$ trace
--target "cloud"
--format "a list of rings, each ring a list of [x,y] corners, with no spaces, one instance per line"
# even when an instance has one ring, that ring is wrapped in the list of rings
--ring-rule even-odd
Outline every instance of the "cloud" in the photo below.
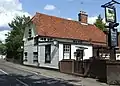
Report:
[[[90,24],[94,24],[95,23],[97,18],[98,18],[98,16],[94,16],[92,17],[88,17],[88,23]],[[105,18],[103,18],[103,23],[107,23],[105,21]]]
[[[9,30],[2,30],[4,31],[0,31],[0,42],[1,40],[4,44],[5,42],[6,37],[5,34],[6,34],[11,31]]]
[[[30,14],[26,12],[23,11],[22,6],[22,2],[21,4],[19,0],[0,0],[0,28],[2,25],[2,27],[6,26],[5,27],[7,26],[8,28],[8,23],[12,21],[14,17],[15,18],[17,16],[22,16],[23,15],[30,16]]]
[[[94,24],[97,18],[97,16],[93,16],[95,17],[88,17],[88,23],[90,24]]]
[[[68,20],[72,20],[72,18],[67,18]]]
[[[9,27],[8,24],[9,23],[14,19],[12,18],[15,18],[17,16],[22,16],[23,15],[28,16],[32,16],[27,12],[23,11],[22,4],[19,0],[0,0],[0,40],[4,41],[2,40],[6,37],[2,35],[4,35],[5,34],[1,34],[6,32],[11,29]]]
[[[57,8],[53,5],[49,5],[47,4],[44,8],[44,10],[55,10]]]

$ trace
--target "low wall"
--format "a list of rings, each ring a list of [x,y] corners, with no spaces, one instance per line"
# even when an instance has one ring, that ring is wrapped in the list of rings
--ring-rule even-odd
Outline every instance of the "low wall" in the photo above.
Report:
[[[94,78],[97,78],[104,81],[106,80],[106,61],[104,60],[94,59],[94,60],[89,62],[89,75]]]
[[[117,62],[107,62],[107,66],[106,64],[107,68],[107,83],[113,85],[120,85],[120,61],[115,61]]]
[[[92,60],[86,60],[82,62],[83,61],[68,60],[64,60],[60,61],[60,68],[59,68],[61,72],[73,74],[77,74],[76,73],[79,75],[80,73],[82,76],[86,76],[89,77],[87,76],[94,78],[96,78],[100,81],[105,82],[111,85],[111,84],[116,85],[120,85],[120,61],[113,61],[115,62],[103,60],[98,59],[94,59]]]
[[[74,71],[74,60],[63,60],[59,62],[59,68],[60,72],[67,73],[68,73],[72,74]]]

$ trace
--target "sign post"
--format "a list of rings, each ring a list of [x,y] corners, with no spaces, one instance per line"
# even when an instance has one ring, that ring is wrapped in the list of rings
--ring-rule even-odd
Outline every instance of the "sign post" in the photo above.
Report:
[[[114,28],[116,27],[120,24],[118,22],[117,24],[116,13],[116,9],[114,5],[115,4],[120,4],[120,3],[114,0],[113,0],[109,2],[101,6],[101,7],[105,8],[105,19],[108,24],[109,22],[109,26],[105,26],[108,28],[109,28],[108,41],[108,47],[110,47],[110,60],[111,60],[115,61],[116,59],[116,48],[118,45],[118,34],[117,29]]]

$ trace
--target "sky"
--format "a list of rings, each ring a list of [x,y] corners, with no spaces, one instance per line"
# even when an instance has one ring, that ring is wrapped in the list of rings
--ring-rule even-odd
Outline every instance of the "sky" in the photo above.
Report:
[[[78,14],[80,11],[84,11],[87,12],[88,16],[88,23],[93,24],[98,15],[101,14],[104,19],[104,10],[105,9],[101,8],[101,5],[106,3],[107,2],[111,0],[0,0],[0,40],[4,42],[5,38],[6,38],[5,34],[9,32],[11,29],[10,27],[9,29],[8,23],[10,23],[15,17],[16,16],[23,16],[21,15],[31,16],[31,17],[35,15],[36,12],[38,12],[42,13],[59,17],[65,18],[71,20],[78,20]],[[115,5],[117,9],[117,22],[120,22],[120,14],[119,9],[120,11],[120,5]],[[120,0],[116,0],[119,1],[120,3]]]

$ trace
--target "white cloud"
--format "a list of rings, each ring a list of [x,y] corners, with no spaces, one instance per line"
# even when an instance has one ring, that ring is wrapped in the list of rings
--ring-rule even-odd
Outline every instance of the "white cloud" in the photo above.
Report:
[[[47,4],[44,8],[44,10],[55,10],[57,8],[53,5],[49,5]]]
[[[67,18],[68,20],[72,20],[72,18]]]
[[[10,23],[13,19],[14,18],[17,16],[22,16],[23,15],[30,16],[30,14],[24,11],[23,12],[22,3],[18,0],[0,0],[0,27],[8,27],[9,29],[8,23]],[[4,41],[2,40],[6,37],[4,36],[3,36],[2,32],[5,32],[3,33],[7,32],[5,29],[4,31],[0,31],[0,40],[1,40]]]
[[[5,34],[6,34],[11,31],[7,30],[2,30],[4,31],[0,31],[0,42],[1,40],[4,44],[6,38]]]
[[[90,24],[94,24],[97,18],[97,16],[93,16],[95,17],[88,17],[88,23]]]
[[[88,17],[88,23],[90,24],[94,24],[95,23],[97,18],[98,18],[98,16],[94,16],[92,17]],[[103,18],[103,23],[107,23],[105,21],[105,18]]]

